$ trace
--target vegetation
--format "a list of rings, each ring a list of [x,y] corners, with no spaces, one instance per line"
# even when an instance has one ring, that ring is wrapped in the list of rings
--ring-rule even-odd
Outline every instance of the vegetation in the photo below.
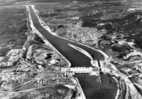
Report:
[[[3,50],[4,48],[6,52],[7,51],[9,50],[7,49],[16,48],[14,49],[18,48],[22,48],[23,45],[26,39],[26,37],[25,33],[27,30],[26,22],[27,22],[26,14],[25,9],[24,7],[1,7],[0,10],[0,53],[2,53],[5,51]]]

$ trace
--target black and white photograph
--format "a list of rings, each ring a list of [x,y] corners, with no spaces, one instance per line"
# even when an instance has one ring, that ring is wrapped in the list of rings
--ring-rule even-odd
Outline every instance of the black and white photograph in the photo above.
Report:
[[[142,0],[0,0],[0,99],[142,99]]]

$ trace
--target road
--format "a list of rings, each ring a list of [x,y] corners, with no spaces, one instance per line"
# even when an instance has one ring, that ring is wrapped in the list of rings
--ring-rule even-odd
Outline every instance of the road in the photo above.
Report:
[[[39,18],[36,13],[32,6],[30,6],[28,7],[29,11],[29,14],[32,21],[32,25],[37,29],[40,34],[39,35],[40,37],[44,37],[52,46],[56,48],[58,52],[64,56],[70,63],[71,67],[86,67],[93,66],[92,62],[90,61],[95,60],[101,60],[101,61],[105,60],[105,53],[97,49],[94,49],[90,47],[73,41],[65,39],[61,37],[54,35],[49,31],[42,26],[40,22]],[[78,74],[80,75],[76,75],[79,80],[80,83],[86,97],[86,99],[114,99],[116,90],[116,86],[113,84],[110,85],[108,82],[108,84],[104,83],[110,81],[114,82],[112,78],[109,76],[108,76],[101,74],[102,78],[103,78],[102,83],[100,83],[95,79],[98,79],[94,76],[90,76],[85,74],[86,75]]]

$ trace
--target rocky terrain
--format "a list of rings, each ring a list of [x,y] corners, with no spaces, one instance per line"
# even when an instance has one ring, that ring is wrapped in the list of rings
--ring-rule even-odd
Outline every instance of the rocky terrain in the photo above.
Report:
[[[68,65],[66,61],[49,45],[49,46],[44,44],[43,42],[37,35],[33,34],[33,32],[30,27],[28,23],[28,18],[25,6],[18,6],[16,7],[12,6],[8,7],[6,6],[0,8],[0,21],[1,19],[0,26],[1,26],[0,31],[1,35],[0,38],[0,99],[54,99],[67,99],[74,98],[77,94],[78,96],[77,89],[76,84],[77,84],[73,79],[72,74],[69,75],[63,72],[63,74],[60,70],[61,67],[67,67]],[[69,88],[68,86],[73,86],[73,88]]]
[[[112,68],[108,66],[112,64],[123,74],[129,79],[128,83],[123,79],[116,77],[117,80],[114,83],[113,75],[106,74],[104,73],[100,73],[99,77],[94,77],[90,76],[88,82],[91,81],[92,78],[101,85],[95,87],[99,89],[102,86],[111,90],[117,87],[120,92],[116,99],[138,99],[131,95],[136,92],[135,96],[142,94],[142,81],[141,77],[142,69],[142,46],[141,42],[142,37],[141,32],[142,21],[141,0],[130,0],[128,3],[128,0],[115,1],[111,0],[108,1],[104,0],[97,0],[93,2],[92,0],[71,0],[59,2],[56,0],[51,1],[43,0],[32,0],[27,3],[34,3],[41,19],[43,19],[52,30],[54,32],[58,35],[68,39],[88,45],[94,48],[100,49],[106,53],[110,56],[110,64],[106,64],[108,68]],[[49,45],[48,46],[43,43],[43,40],[33,33],[28,23],[28,18],[25,6],[22,5],[28,1],[26,0],[19,0],[23,2],[22,3],[11,0],[10,2],[6,1],[4,2],[0,1],[0,5],[6,4],[9,5],[14,4],[14,6],[1,6],[0,9],[0,99],[76,99],[75,97],[79,96],[77,84],[74,77],[72,73],[66,73],[59,71],[63,67],[67,67],[68,65],[64,58],[60,55]],[[96,94],[90,97],[96,97],[99,99],[107,99],[101,95],[106,92],[109,99],[112,99],[112,95],[108,92],[102,89],[101,91],[95,92]],[[131,83],[138,91],[132,90]],[[83,79],[88,79],[85,74]],[[15,6],[16,2],[18,6]]]

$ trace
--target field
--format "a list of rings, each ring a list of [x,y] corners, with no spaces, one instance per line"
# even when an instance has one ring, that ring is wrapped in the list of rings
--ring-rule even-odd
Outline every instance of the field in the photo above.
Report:
[[[16,49],[21,48],[22,48],[23,45],[26,39],[26,35],[25,34],[27,30],[26,21],[27,23],[26,11],[24,7],[0,7],[0,55],[6,55],[3,53],[7,53],[4,51],[7,51],[12,48]]]

